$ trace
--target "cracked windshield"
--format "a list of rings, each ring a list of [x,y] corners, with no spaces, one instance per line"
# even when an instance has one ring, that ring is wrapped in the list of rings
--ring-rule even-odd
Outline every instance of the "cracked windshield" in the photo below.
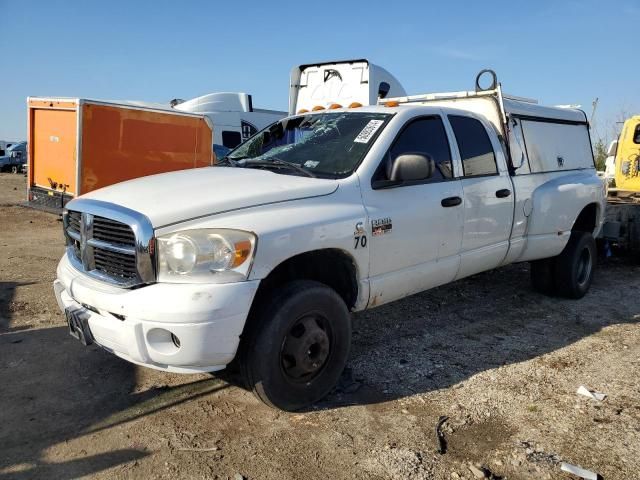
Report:
[[[325,178],[340,178],[350,175],[359,164],[368,149],[382,129],[390,114],[359,112],[338,112],[298,116],[277,122],[257,134],[228,155],[221,163],[244,167],[267,168],[283,173]]]

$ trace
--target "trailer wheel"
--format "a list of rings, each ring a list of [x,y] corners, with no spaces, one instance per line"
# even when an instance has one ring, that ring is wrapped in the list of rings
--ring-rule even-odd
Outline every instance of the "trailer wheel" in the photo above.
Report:
[[[597,256],[595,240],[590,232],[573,231],[568,243],[562,252],[555,260],[555,268],[556,292],[561,296],[576,299],[582,298],[586,294],[589,289],[593,279]]]
[[[310,405],[327,395],[337,382],[346,363],[350,349],[351,333],[350,315],[342,298],[331,288],[315,281],[294,281],[281,288],[258,314],[242,342],[239,361],[243,377],[256,396],[269,406],[288,411],[295,411]]]
[[[546,295],[550,295],[554,293],[556,286],[554,275],[554,270],[555,258],[548,258],[530,262],[530,267],[531,281],[533,289],[538,292]]]

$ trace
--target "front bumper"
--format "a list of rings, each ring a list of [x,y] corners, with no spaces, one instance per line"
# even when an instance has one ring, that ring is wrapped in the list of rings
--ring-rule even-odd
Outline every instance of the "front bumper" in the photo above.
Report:
[[[188,373],[221,370],[234,358],[250,307],[260,281],[250,281],[226,284],[173,284],[159,283],[135,289],[124,289],[112,286],[87,277],[72,266],[65,255],[59,263],[54,288],[59,306],[62,311],[69,308],[87,320],[95,342],[107,350],[131,362],[149,367],[172,372]],[[179,347],[174,344],[171,333],[179,339]]]

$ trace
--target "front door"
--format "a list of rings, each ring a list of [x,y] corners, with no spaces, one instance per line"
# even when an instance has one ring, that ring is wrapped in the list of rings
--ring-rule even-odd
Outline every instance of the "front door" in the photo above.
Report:
[[[453,158],[442,119],[438,114],[410,120],[403,128],[382,160],[372,180],[362,179],[363,202],[367,210],[369,225],[370,271],[370,306],[379,305],[453,280],[458,270],[462,231],[462,212],[463,194],[461,181],[455,178],[453,170]],[[387,188],[375,188],[378,181],[388,180],[387,176],[393,161],[400,155],[407,153],[426,153],[434,159],[436,166],[435,173],[431,178]]]

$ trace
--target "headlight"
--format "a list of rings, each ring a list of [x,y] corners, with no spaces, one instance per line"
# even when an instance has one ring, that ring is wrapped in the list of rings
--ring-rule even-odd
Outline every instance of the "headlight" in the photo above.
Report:
[[[256,238],[253,233],[236,230],[217,229],[182,230],[173,234],[162,236],[157,239],[158,249],[158,281],[162,282],[185,283],[226,283],[245,280],[249,273],[255,248]]]

